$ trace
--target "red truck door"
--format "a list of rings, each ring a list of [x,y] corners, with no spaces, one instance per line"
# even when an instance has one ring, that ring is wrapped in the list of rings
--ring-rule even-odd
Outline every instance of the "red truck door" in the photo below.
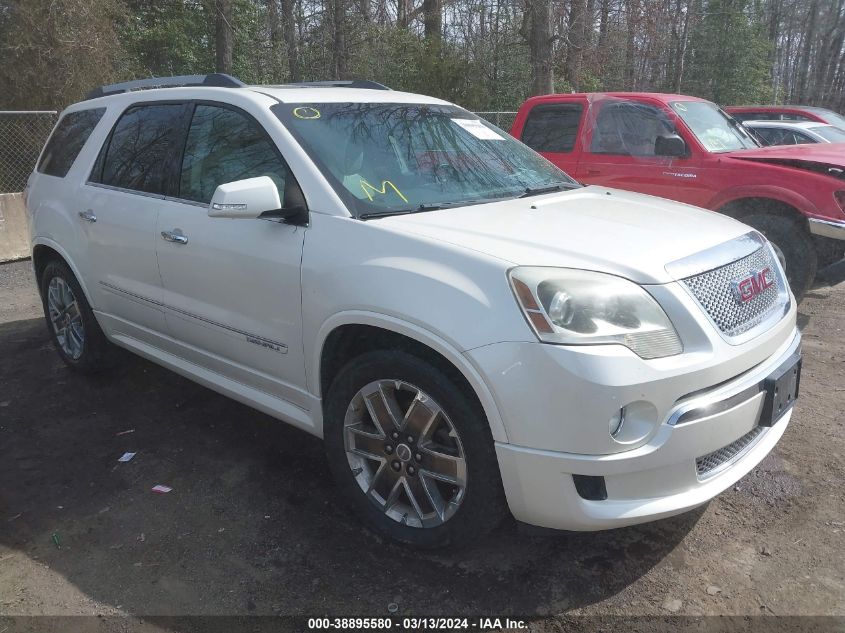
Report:
[[[585,97],[557,98],[552,102],[540,101],[531,107],[521,120],[516,121],[513,130],[518,138],[574,178],[578,164],[578,157],[582,149],[581,144],[584,114],[587,110]]]
[[[592,98],[586,115],[582,142],[583,150],[575,176],[580,182],[628,190],[658,196],[692,204],[702,204],[705,196],[699,183],[700,167],[695,157],[695,149],[683,130],[676,123],[674,114],[660,103],[645,99],[598,96]],[[681,157],[659,156],[654,152],[658,136],[680,135],[687,145],[687,154]]]

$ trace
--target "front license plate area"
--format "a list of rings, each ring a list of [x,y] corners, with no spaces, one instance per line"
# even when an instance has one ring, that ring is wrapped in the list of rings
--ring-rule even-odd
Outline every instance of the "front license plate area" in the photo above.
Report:
[[[771,427],[794,405],[799,393],[801,367],[802,359],[798,351],[762,382],[766,393],[764,404],[759,423],[760,426]]]

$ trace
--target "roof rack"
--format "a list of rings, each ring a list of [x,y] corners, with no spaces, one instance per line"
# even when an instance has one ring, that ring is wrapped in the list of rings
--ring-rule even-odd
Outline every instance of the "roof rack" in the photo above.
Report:
[[[164,77],[155,77],[101,86],[90,91],[86,99],[92,99],[139,90],[172,87],[184,87],[193,86],[238,88],[245,87],[245,84],[236,78],[224,73],[213,73],[204,75],[191,75]]]
[[[386,90],[391,90],[389,87],[371,80],[328,80],[326,81],[320,81],[298,82],[273,86],[277,88],[304,88],[308,87],[317,88],[324,88],[337,87],[363,89]]]

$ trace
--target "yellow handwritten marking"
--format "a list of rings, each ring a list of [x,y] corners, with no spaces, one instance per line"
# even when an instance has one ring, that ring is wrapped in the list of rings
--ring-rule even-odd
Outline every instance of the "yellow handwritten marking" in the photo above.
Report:
[[[294,116],[300,119],[309,120],[317,119],[321,117],[320,111],[315,108],[311,107],[297,107],[292,112]]]
[[[388,180],[383,181],[379,189],[363,179],[361,179],[361,188],[370,201],[373,201],[373,197],[372,193],[378,193],[382,195],[387,195],[387,187],[389,187],[407,204],[408,200],[392,182]]]

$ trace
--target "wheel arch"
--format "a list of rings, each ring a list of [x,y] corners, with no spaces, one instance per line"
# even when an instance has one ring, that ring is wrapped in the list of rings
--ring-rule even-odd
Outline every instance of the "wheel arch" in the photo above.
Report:
[[[808,229],[807,214],[817,214],[817,208],[803,196],[794,191],[778,187],[740,187],[721,192],[708,206],[712,209],[739,220],[744,215],[756,212],[774,213],[797,220]]]
[[[476,399],[484,412],[494,440],[507,443],[507,434],[497,406],[493,397],[481,375],[455,345],[419,326],[385,315],[367,312],[347,312],[333,316],[324,323],[317,335],[314,355],[311,364],[313,371],[309,372],[309,390],[323,398],[337,372],[350,360],[365,351],[381,348],[404,349],[454,374],[468,394]]]
[[[89,305],[93,306],[90,293],[82,276],[73,261],[65,250],[57,243],[46,238],[37,238],[33,240],[32,249],[32,265],[35,276],[39,294],[41,293],[41,277],[48,263],[52,260],[59,260],[66,264],[71,270],[84,293]]]

